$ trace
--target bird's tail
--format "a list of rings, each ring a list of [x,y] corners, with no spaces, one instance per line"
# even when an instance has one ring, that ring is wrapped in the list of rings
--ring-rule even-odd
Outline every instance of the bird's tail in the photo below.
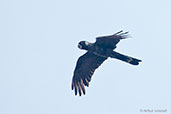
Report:
[[[139,63],[140,61],[141,63],[141,60],[131,57],[121,54],[117,52],[113,51],[113,52],[110,56],[111,58],[115,58],[123,61],[129,63],[133,65],[138,65]]]

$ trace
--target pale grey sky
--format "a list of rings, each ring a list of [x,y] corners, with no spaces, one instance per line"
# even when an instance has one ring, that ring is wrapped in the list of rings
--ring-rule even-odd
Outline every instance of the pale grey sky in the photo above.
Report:
[[[167,109],[167,112],[161,114],[170,113],[171,107],[171,94],[170,90],[171,84],[171,59],[171,55],[170,51],[171,47],[171,13],[170,0],[108,0],[87,0],[83,1],[79,0],[1,0],[0,3],[0,87],[0,114],[81,114],[142,114],[141,109],[148,109],[152,110],[159,109]],[[130,31],[131,38],[121,41],[118,45],[117,51],[121,53],[142,59],[142,63],[138,66],[133,66],[123,62],[113,59],[108,59],[94,74],[89,88],[86,88],[86,95],[81,97],[75,96],[70,86],[74,68],[77,60],[85,51],[80,50],[76,47],[79,41],[84,40],[94,42],[96,36],[112,34],[120,30]]]

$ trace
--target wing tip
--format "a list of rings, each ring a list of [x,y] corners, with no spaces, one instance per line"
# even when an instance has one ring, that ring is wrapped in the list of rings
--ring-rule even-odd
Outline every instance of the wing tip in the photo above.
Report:
[[[79,95],[80,97],[83,93],[84,96],[86,93],[85,86],[86,86],[83,81],[82,79],[79,81],[77,83],[75,79],[75,82],[73,81],[72,80],[71,89],[74,90],[75,96]]]

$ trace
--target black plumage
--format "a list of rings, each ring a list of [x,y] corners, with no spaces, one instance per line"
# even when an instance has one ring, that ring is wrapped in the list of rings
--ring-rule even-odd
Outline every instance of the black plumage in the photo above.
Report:
[[[96,69],[109,57],[121,60],[122,61],[129,63],[133,65],[138,65],[141,60],[131,57],[121,54],[115,51],[112,51],[116,48],[116,44],[122,39],[124,39],[128,37],[128,32],[127,32],[120,31],[112,35],[108,36],[97,37],[95,43],[90,43],[86,41],[83,41],[79,42],[78,47],[81,49],[87,50],[87,52],[78,59],[74,72],[74,75],[72,81],[72,90],[75,89],[75,94],[76,96],[79,91],[79,95],[85,94],[85,86],[89,87],[89,83],[91,80],[91,78],[95,70]]]

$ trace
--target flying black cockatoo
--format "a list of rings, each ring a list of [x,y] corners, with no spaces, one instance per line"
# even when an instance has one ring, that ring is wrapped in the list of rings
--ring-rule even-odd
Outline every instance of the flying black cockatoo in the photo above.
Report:
[[[115,51],[112,51],[116,48],[116,44],[122,39],[128,38],[128,32],[127,32],[120,31],[112,35],[99,37],[96,38],[96,42],[94,43],[90,43],[86,41],[83,41],[79,42],[78,47],[79,48],[87,51],[84,55],[80,56],[78,60],[75,68],[74,73],[72,80],[72,90],[75,89],[75,96],[79,92],[80,97],[82,93],[85,94],[85,86],[89,87],[89,83],[94,72],[108,57],[118,59],[125,62],[129,63],[133,65],[138,65],[141,60],[128,56],[121,54]]]

